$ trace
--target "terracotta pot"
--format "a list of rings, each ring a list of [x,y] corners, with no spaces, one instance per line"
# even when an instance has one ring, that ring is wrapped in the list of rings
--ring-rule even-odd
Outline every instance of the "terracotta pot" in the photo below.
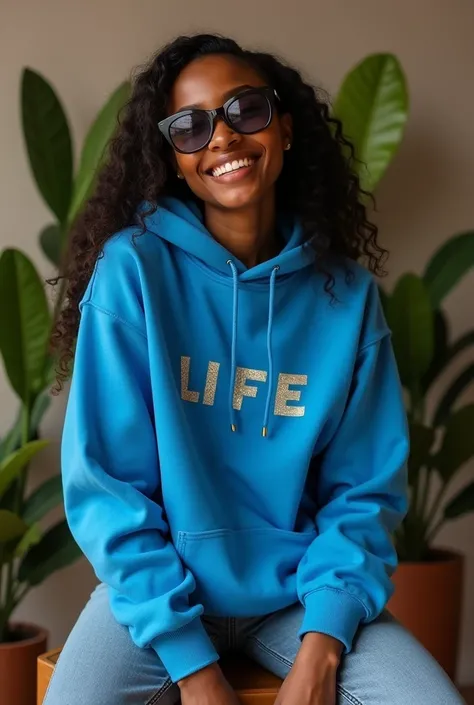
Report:
[[[37,674],[37,657],[46,651],[49,635],[48,631],[34,624],[19,622],[9,624],[9,631],[16,637],[14,641],[0,643],[0,705],[36,705]]]
[[[390,612],[407,628],[412,632],[415,636],[436,659],[453,681],[455,678],[459,643],[464,571],[464,556],[452,551],[437,550],[432,552],[430,562],[401,562],[392,579],[395,586],[395,592],[388,605]]]

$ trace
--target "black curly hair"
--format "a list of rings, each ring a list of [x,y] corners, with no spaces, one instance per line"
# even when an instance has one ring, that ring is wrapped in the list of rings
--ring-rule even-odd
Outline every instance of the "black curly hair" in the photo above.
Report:
[[[243,49],[233,39],[212,34],[199,34],[190,36],[180,36],[160,50],[136,73],[130,98],[119,116],[117,130],[109,146],[107,159],[98,177],[96,189],[72,227],[68,251],[61,273],[52,283],[56,285],[61,278],[65,293],[64,301],[53,331],[52,343],[59,356],[57,381],[60,388],[69,375],[79,323],[79,304],[106,241],[121,229],[129,225],[139,225],[144,233],[143,217],[156,210],[158,199],[165,194],[188,199],[195,198],[185,182],[177,180],[173,168],[168,145],[156,125],[165,116],[171,88],[183,68],[195,59],[211,54],[223,54],[238,58],[252,67],[279,94],[283,110],[291,114],[293,122],[292,147],[276,185],[279,205],[299,216],[305,234],[317,251],[316,266],[326,273],[325,289],[330,294],[335,280],[325,262],[333,256],[351,260],[364,259],[370,271],[378,275],[384,274],[383,267],[387,252],[377,244],[377,228],[368,218],[365,202],[370,195],[363,191],[356,173],[354,151],[349,141],[344,137],[341,122],[331,116],[329,102],[325,93],[306,82],[297,70],[271,54]],[[137,206],[145,199],[153,209],[137,215]]]

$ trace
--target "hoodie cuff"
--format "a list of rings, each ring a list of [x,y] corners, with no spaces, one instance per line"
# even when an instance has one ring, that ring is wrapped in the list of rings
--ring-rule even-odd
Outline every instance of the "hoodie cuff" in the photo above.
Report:
[[[200,618],[197,618],[175,631],[161,635],[153,640],[150,645],[155,651],[162,662],[171,679],[175,683],[181,679],[217,661],[219,656],[213,644],[202,623]]]
[[[359,600],[348,593],[330,588],[322,588],[308,594],[304,600],[305,612],[302,624],[298,634],[301,639],[307,632],[319,632],[332,636],[343,643],[345,653],[350,652],[355,634],[361,622],[366,616],[366,611],[363,605]]]

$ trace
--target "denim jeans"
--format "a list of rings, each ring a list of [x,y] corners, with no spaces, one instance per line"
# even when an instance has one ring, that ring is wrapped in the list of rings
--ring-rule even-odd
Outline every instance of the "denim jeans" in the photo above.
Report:
[[[179,699],[178,686],[172,683],[154,650],[138,648],[133,642],[127,628],[118,624],[110,611],[106,586],[102,582],[95,588],[65,643],[50,683],[43,705],[174,705]],[[337,705],[456,705],[464,702],[444,672],[418,642],[385,612],[374,622],[360,629],[352,652],[344,657],[338,673]],[[300,645],[297,633],[302,620],[303,608],[298,604],[264,617],[242,619],[203,617],[203,622],[219,653],[229,650],[240,650],[267,669],[282,678],[288,674]]]

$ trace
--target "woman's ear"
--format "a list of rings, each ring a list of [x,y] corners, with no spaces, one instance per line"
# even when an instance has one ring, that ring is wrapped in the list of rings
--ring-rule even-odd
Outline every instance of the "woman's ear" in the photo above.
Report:
[[[183,179],[184,178],[179,167],[175,151],[174,153],[174,150],[170,153],[169,158],[169,162],[168,162],[171,168],[171,170],[179,179]]]
[[[292,117],[289,113],[285,113],[280,116],[280,121],[282,141],[284,149],[289,149],[288,145],[291,145],[293,138],[293,124]]]

